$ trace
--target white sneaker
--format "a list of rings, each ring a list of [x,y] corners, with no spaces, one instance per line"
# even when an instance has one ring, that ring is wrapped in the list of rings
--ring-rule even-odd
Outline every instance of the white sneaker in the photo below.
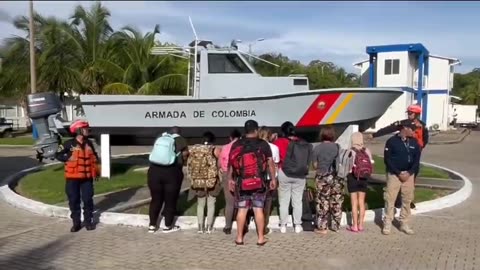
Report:
[[[148,228],[148,233],[153,233],[157,230],[156,226],[150,225]]]
[[[287,232],[287,228],[286,225],[282,225],[281,227],[280,225],[280,232],[282,233],[286,233]]]
[[[206,233],[209,234],[213,233],[215,230],[216,229],[212,227],[214,226],[207,226],[207,228]]]
[[[296,225],[295,228],[295,233],[301,233],[303,230],[302,226],[300,225]]]
[[[169,228],[167,227],[168,228],[163,228],[162,232],[164,233],[168,233],[175,232],[180,230],[180,227],[178,226],[173,226]]]

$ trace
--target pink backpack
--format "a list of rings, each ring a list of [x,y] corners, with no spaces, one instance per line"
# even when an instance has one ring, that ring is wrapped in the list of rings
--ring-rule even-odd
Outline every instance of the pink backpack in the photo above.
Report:
[[[229,156],[230,151],[232,146],[235,141],[233,141],[223,146],[220,155],[220,165],[222,172],[227,172],[228,168]]]
[[[364,148],[360,150],[354,150],[356,149],[352,150],[355,151],[355,156],[354,165],[352,169],[353,174],[357,179],[370,177],[371,176],[373,172],[373,168],[370,157],[367,152],[365,148]]]

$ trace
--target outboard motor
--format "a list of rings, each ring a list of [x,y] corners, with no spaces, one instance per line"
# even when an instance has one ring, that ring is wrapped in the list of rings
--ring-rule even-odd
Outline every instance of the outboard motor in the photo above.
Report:
[[[61,142],[61,137],[55,124],[55,120],[60,118],[60,114],[63,106],[58,96],[52,92],[47,92],[43,93],[37,93],[28,95],[27,100],[27,113],[29,118],[30,116],[38,134],[38,138],[33,148],[38,152],[37,157],[41,163],[42,158],[48,158],[53,159],[55,154],[56,153]]]

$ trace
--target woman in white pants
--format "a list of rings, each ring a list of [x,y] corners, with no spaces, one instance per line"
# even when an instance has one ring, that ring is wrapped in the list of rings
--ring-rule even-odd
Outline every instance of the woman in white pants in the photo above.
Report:
[[[293,219],[294,229],[296,233],[300,233],[303,231],[301,218],[303,209],[302,200],[307,178],[293,178],[286,176],[282,169],[282,163],[284,162],[289,144],[291,140],[296,140],[300,139],[295,134],[295,126],[290,122],[286,122],[281,126],[282,136],[273,143],[279,148],[280,158],[278,177],[278,192],[280,211],[280,229],[281,233],[286,233],[286,227],[288,219],[290,201],[292,202],[293,214]]]

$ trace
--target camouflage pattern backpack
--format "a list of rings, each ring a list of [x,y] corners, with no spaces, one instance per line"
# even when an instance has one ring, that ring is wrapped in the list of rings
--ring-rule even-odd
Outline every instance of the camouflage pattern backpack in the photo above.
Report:
[[[218,177],[218,173],[217,160],[214,154],[215,146],[211,145],[204,145],[199,144],[192,146],[189,150],[190,153],[187,162],[187,174],[190,178],[191,184],[192,189],[210,189],[214,187],[217,181]]]

